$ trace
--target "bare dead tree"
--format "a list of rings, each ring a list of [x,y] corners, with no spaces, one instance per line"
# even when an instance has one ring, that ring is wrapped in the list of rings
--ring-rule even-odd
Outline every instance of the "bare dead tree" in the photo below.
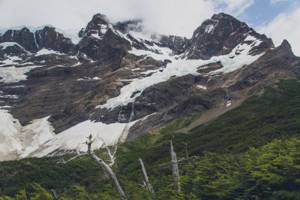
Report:
[[[140,157],[139,160],[142,170],[142,174],[143,172],[145,186],[146,186],[148,191],[149,191],[153,198],[155,198],[155,193],[153,188],[149,180],[149,178],[145,167],[142,159]]]
[[[58,200],[58,196],[56,192],[57,191],[53,189],[49,190],[51,191],[51,194],[54,200]]]
[[[95,140],[91,137],[93,137],[91,133],[87,138],[86,144],[87,146],[87,153],[90,155],[92,152],[92,144],[94,141]]]
[[[116,175],[112,169],[104,160],[99,157],[93,152],[92,151],[91,155],[94,160],[108,173],[114,184],[122,200],[126,200],[127,198],[125,193]]]
[[[132,120],[134,116],[134,104],[133,102],[131,109],[131,113],[128,121],[125,125],[119,138],[114,145],[110,146],[108,146],[102,138],[98,136],[97,138],[93,139],[92,133],[87,137],[87,141],[83,143],[78,145],[76,149],[76,155],[65,162],[63,159],[62,163],[67,163],[81,156],[88,155],[90,155],[102,168],[106,174],[110,177],[114,184],[122,200],[126,200],[127,198],[125,193],[117,177],[112,168],[115,163],[117,150],[118,150],[118,145],[126,141],[129,131],[130,126],[129,125]],[[93,150],[92,145],[96,139],[102,140],[102,144],[99,148],[105,148],[108,156],[110,160],[103,160],[101,157],[97,156]],[[87,145],[87,152],[81,152],[79,147],[83,144]]]
[[[174,150],[173,143],[171,139],[170,144],[170,150],[171,158],[172,174],[174,179],[174,183],[176,187],[177,192],[179,193],[181,192],[180,179],[178,163],[176,152]]]
[[[126,200],[127,198],[125,193],[117,177],[112,168],[115,162],[115,156],[111,154],[110,149],[108,148],[105,149],[108,151],[109,159],[108,161],[105,161],[100,157],[96,155],[92,148],[92,144],[96,140],[92,138],[92,135],[90,135],[87,139],[87,141],[83,144],[87,145],[87,152],[81,153],[78,148],[77,151],[77,155],[76,155],[68,160],[61,162],[65,164],[79,157],[86,155],[90,155],[99,165],[109,177],[113,182],[120,196],[121,200]],[[103,139],[101,137],[101,139],[103,142],[101,148],[106,145]]]

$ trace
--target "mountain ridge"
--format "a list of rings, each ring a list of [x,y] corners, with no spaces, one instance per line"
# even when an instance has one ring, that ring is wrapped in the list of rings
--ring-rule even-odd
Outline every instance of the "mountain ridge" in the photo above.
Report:
[[[288,42],[284,41],[281,46],[275,48],[271,39],[256,32],[246,24],[224,13],[220,13],[205,21],[196,29],[192,38],[188,39],[177,36],[147,35],[143,34],[141,21],[129,21],[122,23],[111,24],[104,15],[96,14],[84,29],[80,31],[81,40],[76,44],[52,27],[46,27],[33,33],[27,28],[17,31],[9,30],[0,37],[0,98],[1,114],[10,122],[9,129],[3,129],[5,140],[10,147],[0,154],[0,159],[13,159],[27,157],[38,157],[74,151],[87,135],[92,134],[102,138],[111,146],[124,131],[129,132],[128,139],[131,140],[141,136],[152,130],[163,126],[167,123],[178,118],[201,113],[214,108],[226,108],[259,92],[265,87],[285,78],[294,78],[299,76],[299,58],[295,57]],[[101,146],[100,139],[94,147]],[[70,139],[72,133],[77,136]]]

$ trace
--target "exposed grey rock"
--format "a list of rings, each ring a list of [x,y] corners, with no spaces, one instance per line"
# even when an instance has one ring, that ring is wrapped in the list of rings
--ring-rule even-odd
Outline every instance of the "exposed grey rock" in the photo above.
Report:
[[[40,30],[36,31],[35,34],[36,42],[38,46],[38,49],[46,48],[47,49],[51,49],[60,52],[64,53],[71,54],[75,52],[75,46],[72,42],[71,39],[67,38],[62,34],[56,31],[54,27],[45,26],[42,30]]]
[[[36,44],[35,41],[35,35],[27,28],[23,28],[19,30],[9,30],[5,32],[1,37],[0,35],[0,42],[15,42],[19,44],[27,50],[31,52],[35,52],[39,49]]]
[[[190,40],[184,37],[176,36],[172,35],[174,36],[161,36],[160,42],[162,46],[167,47],[173,50],[175,54],[179,54],[184,53],[184,51],[188,48],[190,44]]]

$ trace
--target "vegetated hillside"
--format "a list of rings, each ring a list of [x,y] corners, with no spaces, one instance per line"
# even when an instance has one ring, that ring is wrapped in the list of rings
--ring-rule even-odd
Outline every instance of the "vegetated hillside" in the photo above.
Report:
[[[152,199],[142,184],[143,179],[138,160],[139,156],[143,159],[158,199],[223,199],[300,199],[300,133],[300,82],[296,80],[285,80],[274,86],[267,89],[259,96],[254,96],[243,103],[240,107],[228,112],[210,123],[197,127],[187,134],[178,133],[177,130],[188,125],[194,118],[179,119],[168,125],[155,134],[150,134],[121,146],[118,153],[117,163],[114,167],[129,199]],[[89,157],[82,157],[66,164],[59,164],[60,157],[55,158],[31,159],[0,163],[0,200],[19,199],[53,199],[53,189],[60,199],[120,199],[110,180],[106,178],[101,168]],[[180,163],[182,193],[176,194],[170,168],[169,139],[173,139]]]

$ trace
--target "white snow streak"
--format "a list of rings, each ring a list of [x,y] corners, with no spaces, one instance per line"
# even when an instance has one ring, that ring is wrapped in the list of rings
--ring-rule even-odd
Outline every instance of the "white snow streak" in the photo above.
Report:
[[[136,98],[147,88],[151,86],[159,83],[164,82],[175,76],[179,77],[191,74],[195,75],[200,74],[196,71],[200,68],[199,67],[207,64],[221,62],[224,67],[212,72],[212,74],[219,73],[228,73],[236,70],[246,65],[250,64],[259,58],[263,54],[254,56],[250,55],[250,52],[253,47],[259,45],[261,41],[252,36],[248,36],[245,40],[245,42],[251,42],[251,44],[244,43],[240,44],[232,50],[232,52],[227,55],[219,56],[215,56],[208,60],[198,60],[178,59],[174,56],[170,54],[170,49],[164,48],[160,48],[157,46],[153,47],[160,53],[155,53],[151,51],[133,49],[130,53],[135,55],[142,56],[151,57],[157,60],[170,60],[171,62],[162,70],[158,70],[149,76],[148,77],[132,79],[130,84],[124,86],[121,90],[119,96],[107,100],[107,101],[104,105],[100,105],[95,108],[101,108],[112,109],[119,106],[123,106],[135,101]]]
[[[54,54],[59,55],[65,55],[61,53],[53,50],[42,48],[44,49],[39,50],[35,55],[37,56],[46,55]]]
[[[4,50],[9,47],[16,46],[18,46],[22,48],[24,47],[21,47],[18,43],[14,42],[2,42],[4,43],[0,43],[0,47]]]
[[[207,25],[205,29],[205,32],[208,33],[212,33],[214,30],[215,26],[213,25]]]

